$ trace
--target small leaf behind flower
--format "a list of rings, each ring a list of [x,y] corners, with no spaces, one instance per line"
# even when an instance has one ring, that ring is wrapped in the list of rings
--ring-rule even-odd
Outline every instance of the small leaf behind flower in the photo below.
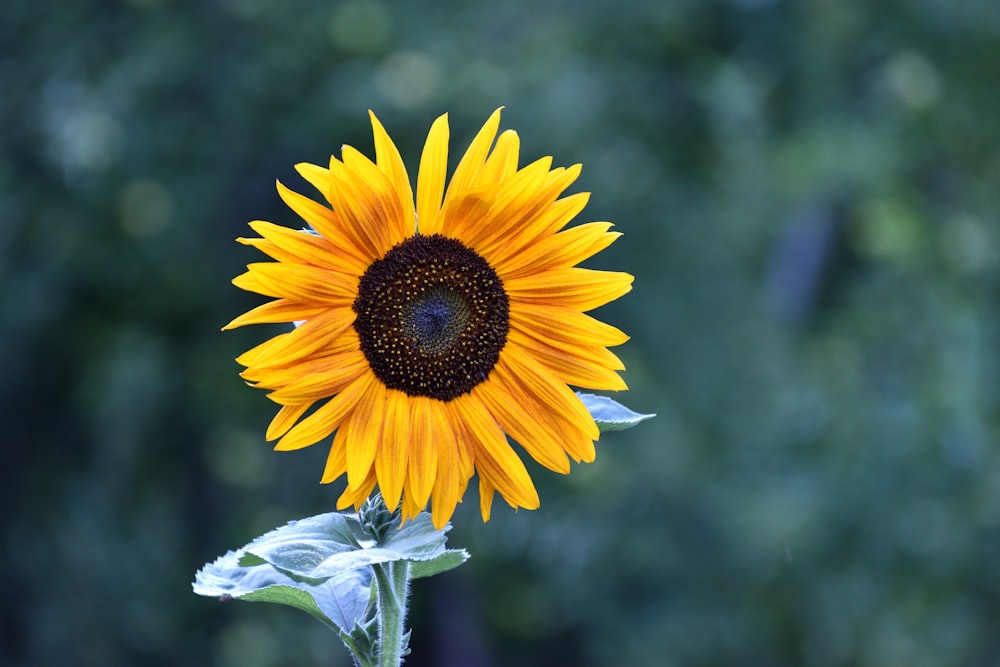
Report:
[[[655,414],[643,414],[635,412],[608,397],[578,392],[576,393],[588,410],[602,432],[624,430],[632,427],[643,421],[653,418]]]

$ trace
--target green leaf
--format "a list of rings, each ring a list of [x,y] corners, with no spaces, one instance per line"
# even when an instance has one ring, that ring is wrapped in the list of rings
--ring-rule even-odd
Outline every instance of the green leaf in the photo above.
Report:
[[[403,554],[407,560],[426,560],[437,557],[445,550],[446,534],[451,528],[450,524],[446,525],[441,531],[434,528],[431,516],[424,512],[409,521],[397,531],[388,535],[382,547]]]
[[[370,601],[372,576],[370,570],[352,570],[343,572],[318,585],[310,585],[293,579],[268,564],[248,566],[241,565],[242,551],[231,552],[208,564],[197,573],[193,588],[196,594],[227,599],[237,599],[277,603],[301,609],[328,625],[348,633],[362,617]]]
[[[463,549],[449,550],[430,560],[413,562],[411,565],[410,574],[411,579],[417,579],[432,576],[452,569],[464,563],[471,556]]]
[[[227,599],[274,602],[301,609],[348,636],[363,618],[372,596],[373,565],[402,561],[411,561],[411,577],[425,577],[457,567],[469,557],[465,550],[446,550],[445,545],[447,528],[436,531],[429,513],[422,513],[398,529],[392,529],[380,546],[365,533],[356,514],[327,513],[292,522],[269,532],[237,551],[228,553],[198,571],[193,587],[196,594]]]
[[[314,584],[318,584],[342,571],[362,567],[368,563],[349,564],[355,554],[359,554],[365,543],[374,544],[364,534],[355,514],[326,513],[286,524],[259,537],[242,549],[240,565],[249,566],[268,563],[290,577]]]
[[[445,530],[435,530],[430,515],[423,513],[396,531],[390,533],[382,545],[376,547],[372,540],[364,537],[356,516],[330,513],[291,523],[266,534],[245,547],[247,555],[241,563],[267,562],[290,577],[308,583],[317,584],[346,570],[364,568],[377,564],[402,560],[423,561],[438,558],[445,550]],[[332,530],[330,535],[323,537],[323,530]]]
[[[608,397],[578,392],[576,393],[588,410],[602,432],[625,430],[655,416],[655,414],[643,414],[635,412]]]

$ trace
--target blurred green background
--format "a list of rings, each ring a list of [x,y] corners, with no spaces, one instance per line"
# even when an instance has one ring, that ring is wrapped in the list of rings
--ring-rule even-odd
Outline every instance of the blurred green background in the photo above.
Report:
[[[456,514],[450,543],[474,554],[460,570],[414,585],[413,666],[816,665],[919,666],[1000,664],[1000,316],[1000,10],[993,1],[694,0],[465,2],[168,0],[13,2],[0,12],[0,374],[2,543],[0,662],[7,665],[348,665],[347,652],[320,624],[291,609],[212,601],[189,591],[196,568],[277,524],[330,509],[342,486],[318,485],[326,447],[276,455],[262,438],[273,404],[238,380],[234,356],[278,330],[261,327],[222,334],[219,326],[260,301],[228,284],[258,254],[233,242],[252,218],[299,225],[274,192],[274,178],[306,191],[292,164],[324,161],[345,142],[373,153],[366,109],[376,109],[413,171],[432,118],[450,111],[454,157],[495,107],[505,104],[504,125],[521,133],[524,160],[554,154],[556,164],[585,164],[577,189],[595,193],[581,221],[611,219],[626,236],[589,266],[630,270],[636,290],[598,313],[634,336],[623,349],[631,391],[620,400],[658,419],[600,440],[598,461],[563,477],[534,468],[542,509],[515,515],[498,501],[490,524],[481,524],[474,490]]]

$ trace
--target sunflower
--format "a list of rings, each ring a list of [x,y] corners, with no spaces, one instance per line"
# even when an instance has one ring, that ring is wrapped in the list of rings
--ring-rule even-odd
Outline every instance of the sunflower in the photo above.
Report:
[[[431,126],[420,160],[415,199],[400,153],[373,112],[375,162],[348,145],[324,167],[301,163],[295,168],[327,201],[323,205],[278,183],[278,194],[311,228],[299,231],[259,220],[249,224],[259,237],[237,239],[276,260],[250,264],[234,285],[274,299],[234,319],[225,329],[260,323],[296,323],[295,327],[238,356],[243,378],[281,406],[266,431],[276,450],[297,450],[333,436],[321,482],[329,483],[346,474],[347,486],[336,506],[359,506],[377,485],[390,511],[401,505],[404,519],[415,517],[430,501],[434,526],[443,528],[477,472],[483,521],[488,520],[496,490],[510,506],[537,509],[540,501],[527,469],[509,442],[508,436],[542,466],[561,473],[569,473],[570,461],[593,462],[599,430],[571,386],[609,391],[627,388],[617,372],[625,367],[607,348],[627,341],[625,333],[584,313],[628,293],[633,279],[628,273],[588,270],[575,265],[610,245],[619,235],[608,222],[592,222],[562,230],[585,206],[590,193],[560,196],[578,177],[581,167],[553,168],[551,156],[518,168],[519,138],[513,130],[498,133],[501,109],[495,111],[474,138],[446,186],[449,132],[446,114]]]

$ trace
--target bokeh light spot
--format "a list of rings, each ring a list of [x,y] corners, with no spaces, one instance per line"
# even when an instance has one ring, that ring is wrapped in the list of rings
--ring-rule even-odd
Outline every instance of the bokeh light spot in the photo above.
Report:
[[[335,45],[347,52],[362,55],[370,55],[379,53],[386,46],[392,31],[391,15],[382,4],[368,0],[343,3],[334,13],[330,22],[330,37]]]
[[[413,109],[422,106],[434,97],[438,90],[441,77],[440,67],[434,59],[424,53],[408,50],[400,50],[389,55],[376,74],[376,86],[389,103],[404,109]]]
[[[119,198],[119,222],[122,229],[127,235],[139,238],[150,237],[164,229],[170,220],[173,211],[174,199],[164,186],[154,180],[140,179],[127,183]]]

